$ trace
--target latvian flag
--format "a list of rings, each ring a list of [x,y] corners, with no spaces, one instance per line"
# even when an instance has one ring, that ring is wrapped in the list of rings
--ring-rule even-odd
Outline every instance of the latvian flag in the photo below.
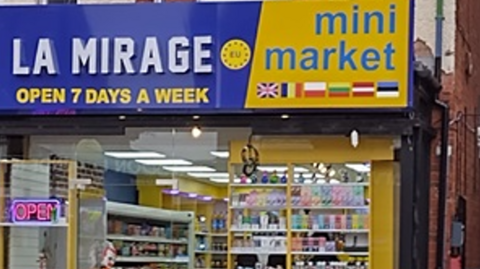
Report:
[[[399,97],[399,91],[398,82],[378,82],[377,84],[377,88],[376,97],[381,98],[395,98]]]
[[[304,84],[304,95],[306,98],[325,97],[326,93],[326,90],[327,86],[325,82],[307,82],[305,83]]]
[[[348,83],[329,83],[328,88],[329,93],[329,97],[349,97],[350,95],[350,84]]]
[[[277,83],[258,83],[257,86],[257,97],[262,98],[275,98],[278,96],[279,86]]]
[[[301,83],[282,83],[281,86],[281,97],[284,98],[297,98],[302,97],[302,88],[303,88]]]
[[[354,82],[353,84],[352,91],[353,97],[373,97],[375,92],[375,87],[373,82]]]

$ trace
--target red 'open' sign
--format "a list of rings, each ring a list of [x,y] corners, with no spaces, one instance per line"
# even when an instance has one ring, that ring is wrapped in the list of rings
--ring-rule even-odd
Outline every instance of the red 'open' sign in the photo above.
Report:
[[[16,199],[12,201],[11,212],[11,218],[12,222],[17,223],[21,223],[50,222],[56,220],[60,204],[58,200],[54,199],[36,200],[20,199]]]

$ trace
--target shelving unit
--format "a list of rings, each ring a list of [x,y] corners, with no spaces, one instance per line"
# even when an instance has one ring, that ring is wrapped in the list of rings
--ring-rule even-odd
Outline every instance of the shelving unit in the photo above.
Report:
[[[194,213],[186,211],[175,211],[111,202],[107,202],[108,224],[108,228],[107,239],[112,242],[117,252],[117,257],[115,263],[115,268],[127,269],[134,268],[160,268],[193,269],[194,251]]]
[[[252,267],[257,268],[269,266],[290,269],[314,268],[318,269],[331,268],[326,265],[335,265],[335,268],[347,268],[347,264],[359,265],[368,268],[370,230],[369,205],[369,184],[368,174],[349,177],[347,171],[342,177],[343,183],[317,174],[309,175],[307,180],[303,174],[295,171],[312,170],[318,170],[318,167],[298,166],[291,164],[275,165],[285,170],[259,171],[249,178],[242,175],[240,164],[230,166],[229,202],[229,245],[230,253],[228,259],[229,269],[237,269],[241,267]],[[283,175],[277,175],[277,171]]]
[[[227,202],[223,200],[218,200],[212,199],[212,201],[204,202],[197,204],[196,233],[196,259],[195,264],[197,269],[227,269],[227,264],[228,245],[227,242],[228,235],[227,224]]]

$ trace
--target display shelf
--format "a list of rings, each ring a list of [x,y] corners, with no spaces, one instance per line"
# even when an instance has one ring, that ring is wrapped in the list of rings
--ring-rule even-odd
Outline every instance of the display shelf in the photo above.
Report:
[[[190,263],[190,259],[188,257],[182,258],[173,258],[159,257],[139,256],[126,257],[122,256],[117,256],[116,261],[116,263]]]
[[[370,183],[366,182],[352,182],[350,183],[293,183],[289,185],[293,187],[313,186],[347,186],[352,187],[357,186],[368,187]]]
[[[282,233],[289,231],[286,229],[262,229],[256,228],[258,229],[250,228],[232,228],[230,231],[230,232],[235,233],[280,233],[284,232]]]
[[[291,232],[296,233],[368,233],[370,232],[369,229],[291,229]]]
[[[194,234],[193,230],[194,224],[194,213],[185,211],[176,211],[119,203],[107,202],[108,225],[107,232],[107,239],[112,242],[117,252],[118,257],[115,261],[115,267],[123,268],[123,264],[135,264],[135,266],[144,266],[148,268],[148,264],[161,263],[182,263],[181,268],[193,269],[194,249]]]
[[[209,234],[211,237],[227,237],[228,235],[228,233],[213,233]]]
[[[359,206],[337,206],[331,205],[333,206],[292,206],[291,209],[296,210],[302,210],[306,209],[311,210],[365,210],[369,209],[369,206],[365,205]]]
[[[291,254],[294,255],[316,256],[346,256],[344,255],[353,256],[368,256],[369,254],[369,252],[341,252],[343,251],[337,252],[312,252],[296,251],[292,251]]]
[[[355,171],[345,172],[341,165],[330,165],[324,169],[312,165],[296,166],[292,164],[275,165],[282,168],[278,170],[259,171],[247,179],[242,174],[241,166],[231,165],[229,191],[229,256],[229,269],[252,266],[256,268],[264,268],[272,255],[285,255],[281,268],[291,269],[297,267],[299,263],[307,264],[313,260],[330,266],[337,262],[343,262],[348,259],[348,266],[352,261],[359,262],[363,266],[368,264],[369,250],[368,243],[370,236],[369,199],[369,186],[368,175],[358,175]],[[332,167],[338,168],[340,181],[326,178],[333,175]],[[257,255],[257,261],[255,265],[250,264],[251,260],[240,258],[244,255]],[[282,171],[283,176],[278,176],[275,171]],[[244,183],[232,180],[240,177]],[[263,183],[268,179],[275,183]],[[305,172],[310,173],[307,181]]]
[[[178,239],[178,240],[152,236],[130,236],[114,234],[108,234],[106,239],[113,240],[121,241],[142,242],[161,243],[182,244],[188,244],[187,238],[183,239]]]
[[[229,187],[236,188],[273,188],[277,187],[281,188],[285,188],[289,185],[288,184],[278,183],[254,183],[256,184],[248,183],[234,183],[229,185],[231,186]]]

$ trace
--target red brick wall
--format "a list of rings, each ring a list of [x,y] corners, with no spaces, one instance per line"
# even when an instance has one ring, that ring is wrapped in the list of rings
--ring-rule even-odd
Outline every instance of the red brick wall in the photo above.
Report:
[[[443,74],[443,89],[440,98],[449,104],[451,110],[450,114],[451,122],[449,133],[452,152],[449,165],[447,217],[446,227],[447,231],[447,248],[449,245],[450,225],[455,212],[458,194],[463,196],[467,199],[466,269],[473,269],[480,268],[480,222],[480,169],[478,155],[477,141],[475,131],[479,121],[472,115],[478,112],[480,90],[480,30],[476,30],[480,21],[480,17],[474,10],[480,10],[480,1],[476,0],[457,1],[457,12],[456,16],[457,30],[455,36],[455,74]],[[436,228],[438,195],[438,158],[435,154],[435,149],[439,144],[438,137],[434,142],[431,155],[432,162],[430,202],[431,206],[430,213],[430,255],[429,268],[435,269]],[[432,123],[438,131],[440,127],[440,115],[436,112]]]

